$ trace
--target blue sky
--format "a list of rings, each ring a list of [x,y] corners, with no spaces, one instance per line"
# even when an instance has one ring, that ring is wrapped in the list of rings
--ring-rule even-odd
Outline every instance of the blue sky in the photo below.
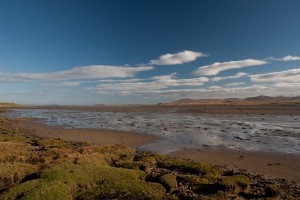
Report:
[[[195,0],[166,0],[162,1],[148,0],[121,0],[91,1],[75,0],[71,1],[61,0],[0,0],[0,101],[13,102],[25,104],[91,104],[154,103],[170,101],[185,98],[217,98],[246,97],[260,95],[279,96],[277,95],[291,96],[300,95],[300,24],[300,1],[294,0],[279,1],[265,0],[223,1],[209,0],[205,1]]]

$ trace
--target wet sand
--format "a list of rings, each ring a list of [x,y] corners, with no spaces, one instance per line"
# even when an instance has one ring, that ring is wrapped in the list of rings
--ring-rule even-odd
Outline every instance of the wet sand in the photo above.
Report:
[[[292,154],[283,154],[275,153],[238,151],[223,149],[202,148],[204,149],[185,149],[170,153],[169,155],[171,156],[189,159],[209,163],[215,165],[222,166],[228,169],[233,170],[238,170],[242,169],[246,170],[251,173],[260,174],[264,175],[265,178],[276,179],[286,179],[294,182],[300,185],[300,156]]]
[[[89,142],[95,144],[101,145],[112,144],[122,144],[131,147],[137,147],[154,142],[159,138],[154,136],[136,133],[132,132],[118,131],[99,129],[64,129],[63,127],[53,126],[49,126],[36,122],[38,120],[25,118],[21,118],[19,119],[11,119],[5,122],[2,126],[6,126],[15,128],[27,133],[28,134],[33,134],[39,137],[46,138],[60,138],[71,141],[78,142]]]

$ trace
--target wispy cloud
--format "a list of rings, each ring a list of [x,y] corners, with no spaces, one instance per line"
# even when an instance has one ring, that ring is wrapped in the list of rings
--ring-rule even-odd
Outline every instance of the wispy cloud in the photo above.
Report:
[[[52,83],[42,84],[42,86],[53,87],[71,87],[78,86],[82,83],[78,82],[70,81],[65,81],[63,82],[56,82]]]
[[[265,60],[276,61],[300,61],[300,56],[293,56],[289,55],[281,58],[278,58],[270,57]]]
[[[209,55],[202,53],[204,52],[198,52],[186,50],[185,51],[179,52],[175,54],[169,54],[171,53],[165,54],[160,56],[159,59],[153,60],[150,61],[149,64],[154,65],[175,65],[187,63],[191,62],[195,60],[199,57],[206,57]]]
[[[246,73],[240,72],[232,76],[217,77],[211,78],[212,83],[213,82],[217,82],[223,80],[231,79],[235,79],[243,77],[248,76],[248,73]]]
[[[179,87],[190,86],[188,87],[197,86],[202,86],[203,84],[204,83],[209,81],[209,78],[204,77],[185,79],[180,79],[176,77],[176,73],[173,73],[168,75],[156,76],[136,82],[126,82],[128,81],[121,82],[109,83],[109,82],[96,85],[96,86],[89,87],[86,89],[96,91],[99,93],[111,93],[124,94],[145,93],[152,93],[156,92],[173,87]]]
[[[296,69],[292,69],[284,71],[268,73],[255,75],[250,75],[251,81],[258,82],[300,82],[300,68]]]
[[[155,69],[151,66],[132,67],[124,66],[95,65],[92,65],[89,66],[76,67],[72,69],[47,73],[27,73],[23,72],[15,73],[6,73],[0,77],[0,81],[34,81],[57,80],[55,81],[62,80],[77,80],[92,79],[115,78],[127,78],[135,76],[139,72],[147,71]]]
[[[279,95],[287,96],[291,96],[291,92],[294,95],[300,95],[300,91],[296,90],[299,85],[287,86],[273,86],[266,84],[255,84],[253,85],[246,86],[227,88],[229,87],[215,86],[211,86],[207,88],[202,88],[180,89],[170,89],[158,91],[154,91],[156,92],[151,94],[154,96],[161,95],[169,99],[190,98],[197,99],[201,98],[202,99],[212,99],[235,98],[245,98],[251,96],[255,96],[263,94],[270,96],[281,96]]]
[[[232,87],[244,85],[246,84],[243,82],[235,82],[234,83],[230,83],[223,85],[225,86]]]
[[[121,82],[125,83],[124,82],[128,83],[135,82],[143,81],[145,79],[132,78],[130,79],[105,79],[99,80],[96,82],[105,83],[116,83]]]
[[[233,69],[249,67],[252,66],[263,65],[268,63],[267,61],[250,59],[246,59],[246,60],[235,61],[223,62],[216,62],[210,65],[203,66],[198,68],[198,69],[193,72],[196,75],[202,75],[207,76],[216,75],[222,71]]]

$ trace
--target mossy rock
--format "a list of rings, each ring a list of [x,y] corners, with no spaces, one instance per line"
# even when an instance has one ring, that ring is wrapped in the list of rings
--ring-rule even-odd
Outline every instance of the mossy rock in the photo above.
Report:
[[[280,188],[276,185],[274,184],[269,184],[265,189],[265,196],[268,198],[274,198],[278,196],[281,192]]]
[[[172,174],[166,174],[159,177],[159,179],[161,184],[166,188],[167,192],[172,193],[177,187],[177,183],[176,176]]]
[[[115,163],[115,167],[117,167],[129,169],[136,169],[136,170],[140,169],[141,165],[145,164],[144,163],[140,161],[135,162],[133,161],[124,161],[120,160],[122,161],[118,161]]]
[[[102,165],[104,164],[98,165],[92,159],[91,162],[83,162],[83,164],[78,165],[66,162],[54,166],[40,173],[37,179],[33,181],[38,183],[30,188],[23,187],[24,184],[28,184],[32,181],[28,181],[10,189],[0,195],[0,199],[15,199],[21,195],[24,199],[33,199],[37,198],[44,199],[73,199],[76,197],[80,197],[91,196],[95,197],[103,195],[105,193],[129,192],[141,198],[158,199],[162,199],[165,194],[165,189],[161,184],[155,183],[149,183],[145,181],[146,174],[143,171],[118,168]],[[88,190],[84,188],[89,188]]]
[[[250,180],[247,176],[241,175],[234,175],[232,176],[222,176],[220,179],[216,184],[217,189],[223,191],[228,194],[236,194],[240,192],[248,192],[249,190],[250,184]]]
[[[150,163],[148,164],[153,165],[155,164],[159,161],[166,159],[166,155],[165,155],[154,153],[147,151],[137,151],[135,156],[134,157],[134,161],[141,161],[145,163]]]
[[[182,182],[191,186],[202,184],[209,184],[210,182],[206,178],[200,177],[196,175],[178,175],[177,180],[180,182]]]
[[[202,175],[200,176],[207,175],[215,175],[217,176],[222,174],[223,173],[222,170],[219,169],[211,165],[201,163],[197,162],[180,159],[170,159],[168,160],[160,161],[158,164],[159,167],[166,168],[172,170],[180,171],[180,172],[189,174]]]

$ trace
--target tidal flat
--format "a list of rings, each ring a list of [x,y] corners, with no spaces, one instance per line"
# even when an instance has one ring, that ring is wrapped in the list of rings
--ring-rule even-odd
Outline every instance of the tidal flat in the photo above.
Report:
[[[1,191],[0,199],[29,199],[36,195],[50,195],[46,191],[49,185],[37,189],[39,184],[58,180],[64,184],[72,183],[71,186],[61,185],[67,193],[54,189],[59,196],[52,198],[77,199],[229,199],[235,198],[246,199],[272,198],[279,199],[299,199],[300,168],[299,115],[295,109],[289,115],[285,113],[289,108],[274,110],[249,107],[243,108],[234,107],[232,114],[226,106],[218,111],[205,107],[197,110],[193,107],[179,107],[123,106],[109,107],[103,106],[82,107],[37,107],[12,109],[2,113],[1,128],[1,135],[3,147],[8,146],[4,151],[9,152],[14,149],[9,156],[5,155],[3,161],[3,167],[8,173],[1,178],[2,184],[7,185]],[[150,189],[146,192],[140,188],[131,188],[120,183],[109,183],[117,179],[124,181],[128,178],[135,183],[130,183],[134,187],[139,184]],[[101,169],[92,169],[92,161],[96,163],[101,160],[93,160],[95,155],[109,159],[101,163]],[[18,154],[25,151],[38,153],[32,157],[43,157],[30,165],[32,153]],[[78,157],[81,148],[88,149],[88,158]],[[53,167],[54,171],[50,170],[52,179],[44,179],[42,174]],[[63,182],[65,175],[77,177],[73,180]],[[85,166],[78,165],[80,159],[89,159],[90,163],[84,160]],[[109,156],[102,155],[105,150],[113,149]],[[53,149],[64,152],[62,156],[58,153],[51,154]],[[67,166],[58,164],[61,156],[64,164],[71,163]],[[94,153],[97,148],[102,149],[100,155]],[[62,169],[67,170],[65,174],[57,175]],[[88,177],[89,173],[96,174],[94,178]],[[143,182],[134,182],[137,177]],[[119,151],[123,151],[126,155],[119,155]],[[99,176],[107,173],[109,177]],[[130,156],[124,152],[130,151]],[[15,194],[14,198],[7,197]],[[140,175],[129,174],[132,172]],[[234,112],[241,109],[239,113]]]
[[[300,115],[250,114],[238,114],[222,113],[224,114],[174,112],[173,107],[164,112],[143,112],[143,110],[132,112],[130,106],[126,112],[111,111],[71,109],[58,109],[54,108],[50,109],[14,109],[8,116],[18,118],[36,118],[40,122],[52,126],[60,126],[69,129],[79,128],[84,129],[88,128],[93,129],[102,129],[133,132],[146,135],[158,136],[160,139],[153,143],[143,146],[148,150],[163,153],[168,153],[188,148],[200,148],[207,147],[254,151],[300,154]]]

